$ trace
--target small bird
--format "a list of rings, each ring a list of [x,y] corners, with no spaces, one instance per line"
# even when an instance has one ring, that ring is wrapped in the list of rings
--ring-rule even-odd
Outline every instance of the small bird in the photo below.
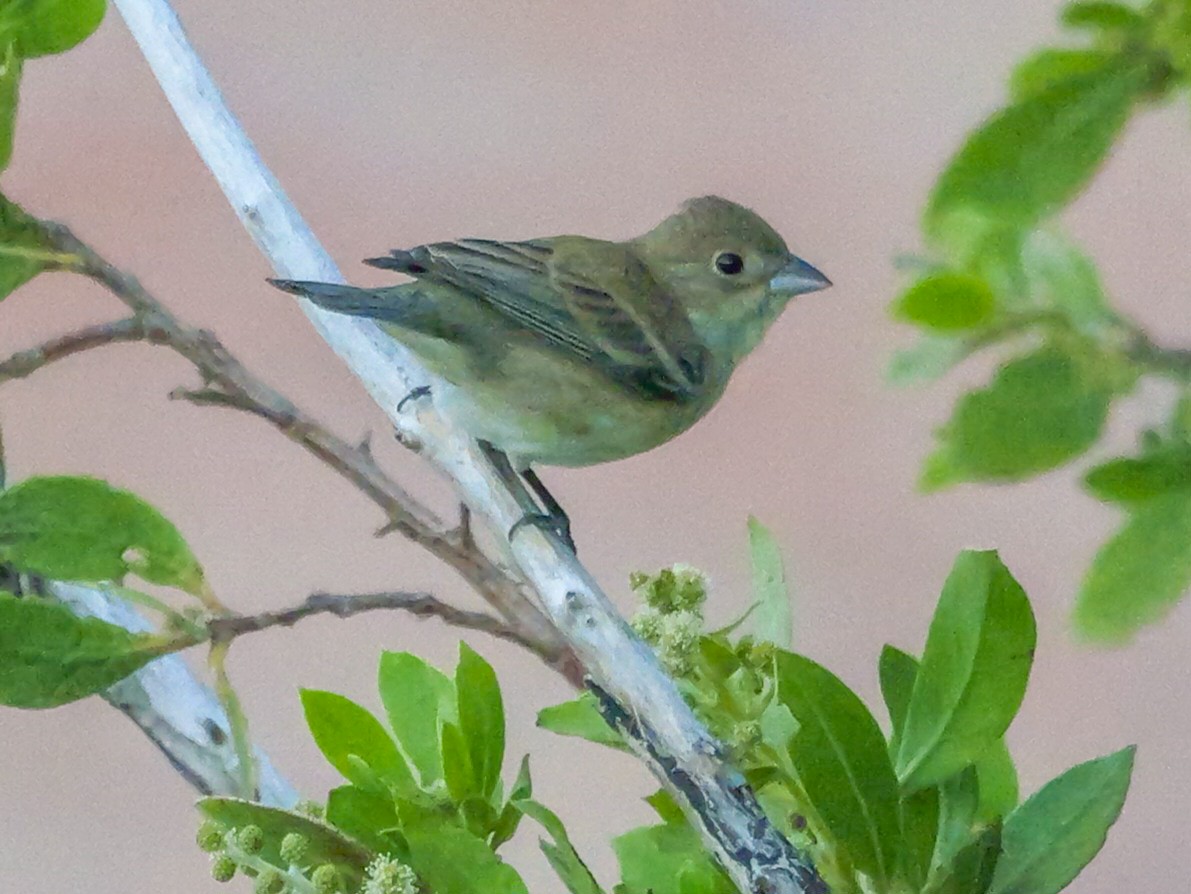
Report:
[[[790,252],[781,236],[753,211],[720,197],[693,198],[645,235],[621,243],[571,235],[505,242],[474,238],[423,245],[363,262],[413,277],[413,282],[373,289],[317,282],[270,280],[278,288],[307,298],[327,310],[375,319],[386,333],[410,349],[445,384],[433,394],[436,406],[478,439],[507,454],[511,468],[524,475],[532,464],[579,466],[612,461],[650,450],[684,432],[718,401],[735,367],[758,343],[792,297],[829,287],[828,277]]]

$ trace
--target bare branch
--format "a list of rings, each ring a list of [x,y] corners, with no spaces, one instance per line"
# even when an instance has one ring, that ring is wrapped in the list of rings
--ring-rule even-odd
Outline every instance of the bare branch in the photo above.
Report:
[[[47,341],[38,346],[15,354],[0,362],[0,382],[25,377],[53,362],[91,349],[121,343],[155,340],[154,336],[139,317],[133,317],[88,327]]]
[[[513,627],[486,613],[463,610],[448,604],[425,592],[384,591],[372,593],[347,594],[313,593],[299,606],[251,615],[236,615],[214,618],[206,623],[214,640],[228,640],[244,634],[281,626],[290,626],[312,615],[330,614],[340,618],[348,618],[360,613],[378,610],[402,610],[421,618],[436,617],[453,626],[480,631],[533,650],[533,646]]]

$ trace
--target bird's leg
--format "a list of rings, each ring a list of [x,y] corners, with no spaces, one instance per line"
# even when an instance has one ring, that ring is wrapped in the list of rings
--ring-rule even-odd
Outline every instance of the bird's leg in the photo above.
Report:
[[[577,551],[571,534],[569,518],[558,502],[531,470],[519,474],[513,467],[506,454],[488,442],[481,440],[478,443],[504,483],[509,486],[524,514],[508,531],[510,541],[521,527],[531,525],[544,528],[556,534],[572,552]],[[534,500],[534,495],[543,502],[541,506]],[[534,493],[528,492],[527,485]]]
[[[397,413],[401,413],[407,403],[421,399],[430,395],[431,391],[430,387],[426,385],[422,385],[414,388],[400,400],[396,408]]]

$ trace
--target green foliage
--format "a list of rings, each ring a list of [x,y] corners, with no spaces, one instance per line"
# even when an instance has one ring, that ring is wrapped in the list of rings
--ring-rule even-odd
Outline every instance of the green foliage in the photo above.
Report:
[[[540,840],[539,844],[549,863],[571,894],[604,894],[602,889],[573,846],[563,824],[557,815],[540,803],[530,800],[520,800],[513,802],[519,811],[539,823],[551,835],[552,841]]]
[[[706,853],[693,829],[684,823],[667,823],[659,825],[637,828],[614,839],[613,844],[621,870],[622,884],[617,890],[622,894],[733,894],[737,889]]]
[[[1007,817],[1004,827],[1001,857],[990,889],[993,894],[1053,894],[1064,889],[1102,847],[1109,829],[1119,816],[1129,786],[1135,749],[1127,748],[1110,755],[1078,765],[1050,782]]]
[[[771,532],[754,517],[748,519],[749,548],[751,560],[754,612],[754,630],[758,638],[784,648],[790,648],[792,636],[792,618],[791,605],[781,553]]]
[[[413,786],[413,778],[409,768],[392,739],[381,724],[370,712],[343,696],[334,693],[305,689],[300,694],[306,721],[316,744],[331,765],[356,786],[364,791],[387,792],[391,790],[407,791]]]
[[[1082,44],[1042,48],[1018,64],[1010,81],[1011,101],[973,132],[940,176],[924,209],[922,230],[933,256],[916,265],[921,274],[892,305],[893,315],[920,328],[923,341],[895,355],[888,374],[896,383],[933,380],[976,351],[1009,347],[1009,355],[988,385],[961,396],[921,474],[920,486],[929,492],[962,482],[1015,482],[1078,459],[1099,441],[1112,401],[1145,377],[1170,379],[1186,393],[1191,386],[1191,356],[1157,347],[1143,331],[1111,306],[1093,262],[1060,234],[1053,220],[1088,184],[1135,112],[1177,90],[1191,89],[1191,4],[1153,0],[1140,7],[1110,2],[1069,2],[1060,17]],[[1143,625],[1160,619],[1191,583],[1191,553],[1184,547],[1191,514],[1182,495],[1191,473],[1185,437],[1164,453],[1117,460],[1092,470],[1085,480],[1094,497],[1123,505],[1130,519],[1097,556],[1078,597],[1075,620],[1083,634],[1109,643],[1127,640]]]
[[[152,583],[175,587],[199,596],[207,590],[202,569],[177,529],[155,509],[133,494],[93,478],[63,476],[30,478],[0,493],[0,558],[21,570],[60,580],[119,581],[130,572]]]
[[[1057,466],[1086,451],[1099,436],[1107,416],[1111,394],[1096,366],[1051,344],[1005,365],[987,388],[970,393],[961,399],[950,422],[937,433],[940,445],[923,470],[922,486],[929,491],[961,481],[1017,480]]]
[[[49,708],[68,703],[105,689],[170,649],[160,638],[137,634],[95,618],[78,617],[64,605],[35,597],[19,598],[0,591],[0,704],[24,708]]]
[[[23,210],[0,194],[0,300],[45,269],[48,257],[41,230]],[[15,87],[13,70],[8,65],[15,65],[19,77],[19,61],[6,64],[5,74],[0,75],[0,162],[6,164],[8,159],[6,148],[11,149],[12,118],[4,118],[4,100]],[[15,110],[15,91],[12,95]]]
[[[940,782],[983,754],[1003,735],[1022,702],[1033,656],[1036,627],[1026,595],[993,552],[965,552],[958,558],[941,595],[906,712],[896,763],[899,778],[909,790]]]
[[[8,0],[0,14],[0,40],[13,43],[23,57],[28,58],[61,53],[73,48],[97,29],[105,14],[107,0]]]
[[[599,744],[623,750],[629,750],[618,732],[612,729],[600,714],[597,701],[593,695],[585,692],[576,699],[542,709],[537,716],[537,726],[560,735],[577,737]]]

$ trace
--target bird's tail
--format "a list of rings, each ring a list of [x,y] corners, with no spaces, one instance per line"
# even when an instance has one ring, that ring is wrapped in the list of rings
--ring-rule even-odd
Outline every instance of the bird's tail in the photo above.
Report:
[[[334,312],[383,320],[392,316],[397,308],[391,297],[389,289],[368,289],[339,284],[279,279],[268,279],[269,283],[284,291],[307,298],[324,309]]]

